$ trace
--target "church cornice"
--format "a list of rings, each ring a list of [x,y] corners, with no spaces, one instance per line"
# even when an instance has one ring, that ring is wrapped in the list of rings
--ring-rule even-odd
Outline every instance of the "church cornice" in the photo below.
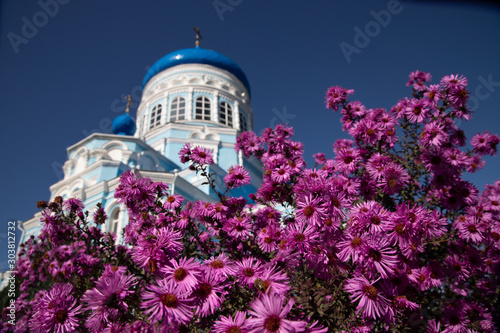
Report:
[[[170,122],[162,125],[147,132],[144,136],[144,140],[147,141],[152,140],[154,137],[159,135],[163,132],[174,129],[177,130],[184,130],[191,133],[198,132],[204,133],[205,136],[210,134],[225,135],[235,135],[239,132],[237,129],[221,125],[210,121],[206,121],[198,120],[196,121],[201,123],[205,122],[207,125],[192,124],[193,120],[190,121],[182,122]],[[208,125],[216,124],[216,126],[208,126]]]
[[[89,136],[72,145],[67,148],[68,156],[69,157],[70,152],[77,150],[84,145],[89,142],[95,140],[117,140],[122,142],[127,141],[134,142],[144,146],[148,145],[138,137],[121,135],[101,133],[94,133]]]
[[[192,86],[197,85],[205,85],[235,94],[245,92],[246,101],[249,100],[248,92],[246,88],[234,75],[227,71],[207,64],[182,64],[165,70],[159,73],[149,81],[143,91],[143,96],[148,98],[160,90],[167,90],[182,85]],[[189,82],[194,75],[202,82]],[[226,83],[230,85],[225,90],[223,87]],[[229,89],[231,85],[234,89]],[[237,96],[241,98],[243,96]]]
[[[28,220],[24,221],[22,224],[22,226],[25,231],[25,232],[37,227],[40,225],[40,221],[42,217],[42,212],[37,212],[33,217]]]
[[[63,179],[49,187],[51,193],[56,193],[60,189],[65,186],[69,186],[77,180],[81,179],[83,181],[83,185],[85,186],[85,179],[83,179],[86,175],[100,168],[107,166],[115,167],[119,168],[123,163],[119,161],[109,160],[99,160],[84,169],[80,172],[70,176],[67,178]]]

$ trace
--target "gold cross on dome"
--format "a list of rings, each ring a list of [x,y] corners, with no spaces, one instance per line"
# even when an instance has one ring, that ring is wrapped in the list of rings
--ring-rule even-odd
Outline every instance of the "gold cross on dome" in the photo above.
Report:
[[[134,104],[132,102],[132,100],[131,95],[127,95],[129,96],[125,97],[125,100],[127,100],[127,103],[125,112],[128,113],[129,111],[130,105]]]
[[[201,35],[200,31],[198,27],[193,27],[193,29],[196,33],[196,38],[195,45],[198,47],[200,43],[200,39],[204,38]]]

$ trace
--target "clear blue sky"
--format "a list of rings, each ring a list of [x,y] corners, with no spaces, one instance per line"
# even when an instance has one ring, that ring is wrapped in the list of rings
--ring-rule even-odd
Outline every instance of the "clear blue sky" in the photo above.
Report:
[[[296,128],[296,139],[304,142],[307,161],[312,162],[311,154],[321,151],[332,157],[332,142],[343,135],[338,115],[324,108],[324,93],[330,85],[339,85],[355,89],[354,97],[369,107],[390,107],[411,92],[405,85],[409,73],[415,69],[431,72],[436,82],[444,75],[460,73],[468,77],[471,91],[479,89],[478,108],[471,122],[461,124],[470,137],[481,130],[500,132],[500,9],[492,5],[470,5],[454,2],[403,1],[398,5],[391,1],[253,1],[248,0],[184,1],[92,1],[62,0],[58,7],[43,5],[56,0],[29,1],[7,0],[0,4],[0,106],[3,128],[0,132],[2,184],[0,218],[0,237],[2,257],[8,219],[27,220],[36,212],[36,201],[49,199],[49,187],[61,178],[61,166],[67,159],[66,148],[95,131],[110,133],[110,122],[124,106],[122,97],[131,93],[134,98],[133,116],[139,100],[141,83],[148,67],[170,51],[194,46],[193,26],[200,27],[203,38],[201,47],[215,50],[235,60],[245,72],[250,82],[256,132],[284,120]],[[479,174],[468,177],[480,188],[500,177],[500,157],[487,158],[487,165]],[[357,48],[347,59],[340,48],[341,42]],[[367,29],[369,40],[363,40],[356,34]],[[390,16],[380,14],[390,8]],[[489,80],[494,82],[485,88],[484,82]],[[384,22],[378,24],[375,15]],[[36,30],[28,28],[34,23]]]

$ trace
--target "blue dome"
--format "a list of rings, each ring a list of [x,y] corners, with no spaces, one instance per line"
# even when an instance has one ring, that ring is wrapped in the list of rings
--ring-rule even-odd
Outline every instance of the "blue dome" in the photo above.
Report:
[[[130,136],[134,135],[134,134],[136,130],[136,126],[135,122],[132,118],[128,113],[126,113],[118,116],[113,120],[112,125],[112,130],[114,134],[123,135],[130,135]]]
[[[231,73],[243,83],[250,95],[250,86],[246,76],[238,64],[229,58],[217,52],[210,50],[198,48],[191,48],[187,49],[184,49],[172,52],[166,55],[155,63],[152,67],[150,67],[143,81],[143,89],[149,81],[157,74],[164,70],[178,65],[195,63],[211,65],[227,71]]]

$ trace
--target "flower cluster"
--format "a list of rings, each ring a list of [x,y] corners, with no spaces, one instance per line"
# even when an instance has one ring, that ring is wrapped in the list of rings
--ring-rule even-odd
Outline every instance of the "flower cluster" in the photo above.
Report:
[[[470,119],[471,112],[467,107],[467,79],[458,75],[445,76],[439,84],[429,85],[431,74],[417,71],[410,74],[408,85],[413,88],[413,96],[399,101],[391,110],[366,108],[361,102],[348,100],[355,91],[337,87],[329,88],[326,99],[328,108],[341,113],[342,126],[352,138],[337,140],[333,145],[333,155],[314,154],[316,166],[306,167],[302,144],[293,140],[293,128],[282,125],[267,129],[259,136],[252,132],[242,132],[234,146],[248,158],[252,155],[263,163],[263,184],[249,199],[229,196],[231,189],[250,184],[250,174],[241,166],[231,166],[224,178],[225,191],[218,190],[209,167],[215,160],[210,150],[186,144],[179,154],[182,163],[189,162],[191,169],[204,176],[219,200],[187,202],[180,195],[168,192],[167,185],[146,179],[131,171],[123,172],[115,198],[127,207],[129,222],[123,231],[125,246],[115,245],[115,235],[102,231],[106,216],[102,207],[97,207],[91,222],[78,199],[55,198],[53,202],[41,204],[43,227],[39,236],[22,245],[17,268],[21,294],[16,301],[17,321],[15,326],[2,325],[2,331],[30,332],[117,332],[302,332],[315,333],[338,332],[496,332],[499,322],[495,312],[499,305],[498,276],[500,265],[500,179],[481,193],[462,177],[465,173],[478,171],[484,163],[483,156],[495,154],[500,137],[486,132],[473,136],[468,150],[464,132],[457,126],[456,119]]]

